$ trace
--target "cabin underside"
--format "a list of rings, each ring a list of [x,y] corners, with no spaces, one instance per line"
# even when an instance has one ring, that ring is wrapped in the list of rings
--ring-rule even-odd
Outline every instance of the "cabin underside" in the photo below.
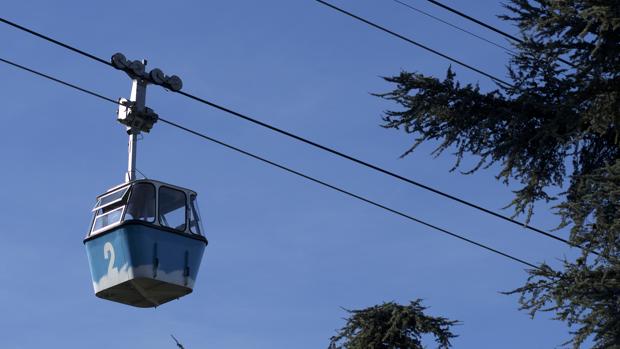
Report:
[[[192,292],[191,288],[186,287],[150,278],[135,278],[108,288],[97,293],[96,296],[100,298],[125,304],[137,307],[146,308],[155,307],[186,295]]]

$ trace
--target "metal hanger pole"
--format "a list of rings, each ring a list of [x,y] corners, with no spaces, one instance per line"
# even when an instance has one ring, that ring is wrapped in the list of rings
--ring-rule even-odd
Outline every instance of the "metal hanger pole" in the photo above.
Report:
[[[132,126],[127,126],[127,133],[129,134],[128,153],[128,168],[125,180],[127,183],[136,179],[137,144],[137,138],[141,131],[139,128]],[[137,78],[132,80],[132,86],[130,100],[132,104],[132,112],[139,114],[143,114],[145,110],[146,90],[147,82],[142,79]]]

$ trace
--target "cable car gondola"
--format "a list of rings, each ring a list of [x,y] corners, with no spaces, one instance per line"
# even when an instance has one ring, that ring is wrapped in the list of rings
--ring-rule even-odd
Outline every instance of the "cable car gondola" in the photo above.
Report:
[[[120,62],[134,69],[128,72],[133,81],[130,101],[120,99],[119,104],[118,120],[126,126],[129,137],[129,166],[125,182],[109,190],[97,197],[89,232],[84,240],[90,267],[94,291],[97,297],[138,307],[155,307],[188,294],[192,292],[205,248],[208,242],[205,237],[197,204],[197,195],[194,191],[151,179],[136,179],[135,171],[137,136],[140,132],[149,132],[158,116],[144,105],[146,86],[151,80],[145,78],[136,62],[128,62],[117,54],[113,58],[113,64]],[[141,63],[143,72],[145,63]]]

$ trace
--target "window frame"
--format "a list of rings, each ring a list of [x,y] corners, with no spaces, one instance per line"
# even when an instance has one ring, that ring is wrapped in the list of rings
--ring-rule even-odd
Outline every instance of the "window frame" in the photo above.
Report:
[[[186,233],[189,227],[188,220],[188,202],[187,193],[183,190],[175,188],[165,185],[160,185],[157,189],[157,220],[158,225],[162,227],[171,229],[178,232]],[[183,229],[178,229],[175,227],[170,226],[161,222],[161,218],[162,218],[160,201],[161,199],[161,192],[162,188],[182,193],[184,198],[184,211],[183,209],[184,218]]]
[[[108,228],[113,227],[120,224],[125,221],[124,220],[124,216],[127,205],[125,205],[127,204],[120,206],[108,212],[102,214],[96,215],[95,216],[91,225],[91,230],[89,234],[89,236],[95,235],[102,231]],[[93,230],[97,221],[98,218],[108,215],[120,209],[121,209],[120,218],[115,222],[102,227],[95,230]]]
[[[129,222],[133,221],[137,221],[146,223],[150,224],[154,224],[158,223],[158,219],[157,215],[159,214],[159,198],[158,194],[159,190],[158,186],[151,182],[140,182],[134,183],[131,187],[130,192],[125,205],[124,206],[128,208],[134,191],[134,187],[141,185],[148,185],[152,187],[154,196],[154,206],[155,204],[154,211],[155,215],[152,221],[136,219],[132,218],[133,219],[126,219],[127,210],[124,210],[122,220],[123,222],[127,221]]]
[[[112,205],[121,201],[127,197],[131,187],[130,185],[127,185],[108,193],[106,193],[97,198],[97,202],[95,206],[92,210],[92,212],[96,212],[98,210],[106,207],[110,205]],[[123,190],[125,190],[125,191],[119,198],[102,205],[98,205],[101,199],[116,193]]]
[[[196,222],[196,229],[199,231],[195,232],[193,231],[190,217],[188,217],[188,229],[191,234],[204,236],[204,228],[202,222],[202,217],[199,210],[197,203],[197,193],[190,193],[189,197],[188,206],[188,210],[190,214]]]

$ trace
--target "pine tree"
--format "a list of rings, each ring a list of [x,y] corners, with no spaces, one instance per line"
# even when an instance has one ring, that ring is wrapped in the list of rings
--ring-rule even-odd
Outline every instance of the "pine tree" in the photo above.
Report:
[[[517,55],[512,58],[508,72],[514,87],[499,86],[495,91],[484,92],[476,85],[460,85],[451,69],[443,80],[408,71],[385,79],[395,85],[394,90],[378,96],[398,103],[403,108],[386,112],[383,118],[385,128],[402,129],[414,137],[414,143],[404,156],[426,141],[440,141],[436,154],[446,150],[455,151],[455,170],[466,155],[475,155],[479,162],[463,173],[471,173],[495,164],[500,166],[498,178],[505,182],[514,181],[521,185],[511,203],[516,215],[524,214],[529,221],[537,201],[555,202],[555,212],[562,220],[558,228],[570,227],[570,242],[585,247],[581,258],[563,261],[563,270],[555,271],[543,263],[538,270],[529,270],[530,277],[524,286],[509,293],[519,293],[521,308],[533,316],[540,311],[554,312],[557,319],[566,321],[574,335],[568,343],[578,349],[588,337],[593,340],[594,348],[620,348],[620,0],[512,0],[506,7],[510,14],[499,17],[517,24],[523,40],[523,44],[516,44]],[[549,194],[551,188],[566,187],[565,192],[556,196]]]
[[[345,326],[339,330],[337,335],[332,337],[329,349],[423,349],[422,336],[427,334],[434,336],[439,348],[446,349],[451,347],[450,340],[457,336],[450,332],[450,327],[459,322],[440,317],[433,317],[424,314],[425,307],[421,305],[421,300],[416,300],[407,305],[402,305],[391,302],[361,310],[346,310],[351,315],[348,319]]]

